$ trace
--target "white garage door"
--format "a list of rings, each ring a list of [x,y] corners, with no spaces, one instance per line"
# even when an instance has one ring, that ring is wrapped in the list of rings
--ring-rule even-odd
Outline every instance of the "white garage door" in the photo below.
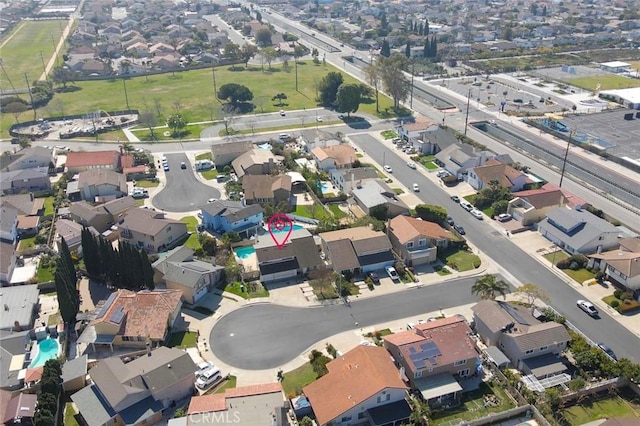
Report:
[[[287,279],[289,278],[296,277],[297,275],[297,271],[298,270],[294,269],[292,270],[284,271],[270,274],[262,275],[260,276],[260,280],[263,282],[267,282]]]
[[[207,288],[206,286],[201,289],[195,294],[194,295],[194,303],[197,303],[199,299],[203,297],[206,293],[207,295]]]

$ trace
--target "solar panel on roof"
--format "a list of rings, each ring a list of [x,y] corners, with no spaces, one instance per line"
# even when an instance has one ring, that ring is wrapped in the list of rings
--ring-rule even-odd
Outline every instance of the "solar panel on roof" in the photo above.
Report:
[[[500,306],[519,323],[523,325],[530,325],[520,314],[516,309],[507,303],[501,303]]]
[[[111,306],[117,297],[118,293],[116,292],[117,293],[112,293],[106,301],[100,310],[96,318],[98,319],[103,317]]]
[[[109,319],[110,322],[112,322],[116,324],[120,324],[122,321],[125,315],[123,307],[118,307],[111,315]]]

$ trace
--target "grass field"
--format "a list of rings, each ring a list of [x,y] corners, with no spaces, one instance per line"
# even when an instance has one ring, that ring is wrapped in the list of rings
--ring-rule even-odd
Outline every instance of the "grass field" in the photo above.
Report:
[[[606,419],[615,417],[630,418],[635,418],[637,423],[640,424],[640,408],[637,397],[630,400],[624,399],[618,396],[611,397],[592,402],[577,404],[560,412],[562,419],[565,420],[565,424],[576,426],[600,419]]]
[[[577,282],[582,285],[586,281],[594,278],[595,276],[593,273],[584,268],[576,270],[568,269],[563,269],[562,272],[569,276]],[[546,259],[554,264],[554,266],[558,264],[559,261],[569,258],[569,255],[565,252],[560,250],[554,253],[550,253],[543,256]]]
[[[183,348],[196,347],[197,343],[197,334],[194,332],[184,331],[169,334],[169,339],[166,345],[171,348],[176,347],[181,349]]]
[[[282,386],[286,396],[288,397],[292,397],[301,393],[303,387],[311,383],[316,380],[317,376],[310,363],[306,363],[298,368],[284,374],[284,379],[282,382]]]
[[[600,90],[607,90],[640,87],[640,80],[630,78],[618,75],[605,75],[590,77],[584,77],[569,79],[564,82],[567,84],[588,90],[595,91],[598,84],[602,85],[601,86]]]
[[[66,23],[62,20],[44,20],[42,21],[22,21],[13,31],[1,39],[0,46],[2,53],[2,63],[4,71],[0,71],[0,87],[4,90],[11,90],[11,85],[17,89],[26,88],[25,72],[28,76],[30,83],[39,79],[44,70],[43,61],[45,66],[54,52]]]
[[[184,245],[195,250],[196,249],[200,248],[200,244],[198,240],[198,235],[195,231],[198,224],[198,219],[193,216],[188,216],[180,219],[180,221],[187,224],[187,232],[191,233]]]

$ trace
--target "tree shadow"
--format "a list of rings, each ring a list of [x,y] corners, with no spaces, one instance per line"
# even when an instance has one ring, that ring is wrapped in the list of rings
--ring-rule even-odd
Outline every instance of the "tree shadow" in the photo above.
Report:
[[[228,68],[228,71],[234,72],[238,72],[246,70],[245,69],[245,67],[241,64],[239,65],[235,64],[237,65],[233,65]]]
[[[242,102],[234,104],[228,103],[223,106],[224,111],[228,113],[237,113],[244,114],[249,113],[254,111],[255,105],[251,103],[247,102]]]
[[[58,93],[71,93],[76,92],[82,90],[82,88],[74,85],[70,85],[68,86],[64,87],[59,87],[55,89],[55,92]]]

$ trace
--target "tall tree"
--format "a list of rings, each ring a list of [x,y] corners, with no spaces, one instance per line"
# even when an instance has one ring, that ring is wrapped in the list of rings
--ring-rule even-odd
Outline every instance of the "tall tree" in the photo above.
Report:
[[[81,242],[83,258],[86,270],[89,275],[98,276],[100,268],[98,255],[97,244],[96,240],[94,236],[87,227],[83,227],[81,234]]]
[[[381,80],[388,94],[392,97],[394,104],[394,109],[398,109],[400,107],[400,103],[406,98],[410,90],[410,83],[406,76],[404,75],[403,70],[407,68],[408,59],[403,55],[398,53],[396,53],[388,58],[381,57],[380,65],[381,73]]]
[[[59,256],[56,261],[56,269],[54,279],[59,307],[60,313],[63,320],[67,326],[72,326],[75,322],[76,317],[79,310],[80,302],[76,284],[77,282],[76,270],[67,244],[63,237],[61,239],[59,250]]]
[[[241,53],[239,45],[235,44],[236,43],[228,42],[224,47],[224,57],[232,61],[235,61],[240,59],[241,57]]]
[[[536,302],[539,300],[545,302],[549,302],[550,299],[546,292],[534,284],[528,283],[521,286],[515,290],[515,293],[519,294],[525,297],[527,303],[532,309],[536,307]]]
[[[247,102],[253,99],[253,94],[248,87],[235,83],[227,83],[220,87],[217,94],[219,99],[227,100],[234,106],[241,102]]]
[[[248,66],[248,62],[257,54],[258,50],[258,49],[255,45],[247,43],[245,43],[242,47],[240,51],[240,55],[242,60],[245,65],[245,68],[249,67]]]
[[[320,98],[319,101],[325,106],[332,106],[335,102],[337,95],[338,88],[342,85],[344,79],[341,73],[337,72],[329,72],[321,81],[319,85]]]
[[[386,13],[382,13],[380,16],[380,25],[382,29],[386,29],[388,25],[388,22]]]
[[[150,260],[147,254],[144,250],[140,250],[141,261],[142,265],[143,281],[144,285],[147,289],[152,290],[155,288],[154,277],[154,271]]]
[[[389,42],[385,39],[384,39],[381,46],[380,51],[380,55],[387,58],[390,57],[391,54]]]
[[[357,111],[361,102],[361,90],[359,84],[342,84],[339,88],[337,94],[336,103],[337,101],[337,110],[340,112],[346,112],[348,117],[351,113]]]
[[[427,18],[425,18],[424,28],[423,32],[425,37],[426,36],[429,36],[430,31],[429,22]]]
[[[499,293],[504,299],[509,290],[508,284],[502,280],[498,280],[497,275],[491,274],[485,274],[484,276],[476,280],[471,289],[472,294],[478,296],[482,299],[494,300]]]
[[[185,127],[187,123],[186,122],[185,118],[180,114],[173,114],[168,117],[167,121],[167,125],[172,129],[172,136],[178,136],[178,131]]]
[[[258,29],[255,34],[255,38],[256,42],[259,46],[268,47],[272,45],[272,35],[271,30],[267,27],[263,27],[259,29]]]
[[[379,99],[380,77],[380,71],[379,67],[378,62],[374,61],[368,65],[364,67],[364,72],[367,83],[373,87],[375,93],[376,103],[376,112],[379,112]]]
[[[435,35],[431,38],[430,57],[435,58],[437,57],[437,40]]]
[[[262,49],[262,54],[264,57],[266,62],[267,62],[269,70],[271,70],[271,66],[273,61],[274,61],[277,56],[277,52],[273,47],[269,46],[266,47]]]
[[[405,56],[408,58],[412,57],[411,56],[411,42],[409,41],[407,41],[405,49]]]

